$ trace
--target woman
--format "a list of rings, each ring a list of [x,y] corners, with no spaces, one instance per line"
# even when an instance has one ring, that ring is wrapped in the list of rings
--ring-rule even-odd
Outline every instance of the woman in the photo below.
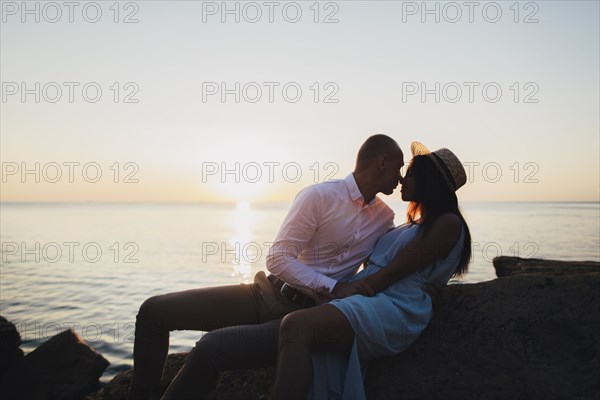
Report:
[[[471,253],[471,240],[468,227],[458,207],[455,191],[466,183],[466,174],[459,159],[449,149],[441,149],[431,153],[421,143],[413,142],[411,148],[413,159],[405,177],[401,179],[403,201],[410,201],[407,213],[408,221],[380,238],[365,268],[350,280],[350,295],[313,308],[293,312],[283,319],[280,329],[278,363],[273,398],[302,398],[310,394],[316,398],[365,398],[363,381],[367,360],[399,353],[411,345],[428,324],[432,316],[432,304],[430,296],[423,289],[424,285],[444,286],[452,276],[460,276],[466,273]],[[314,378],[311,391],[311,364]]]

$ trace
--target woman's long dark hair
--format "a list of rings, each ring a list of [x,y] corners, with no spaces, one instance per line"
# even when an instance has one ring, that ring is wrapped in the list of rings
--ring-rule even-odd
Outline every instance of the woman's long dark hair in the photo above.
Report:
[[[441,172],[430,158],[424,155],[414,157],[408,169],[407,174],[412,174],[415,178],[415,190],[414,199],[409,204],[407,212],[407,218],[408,222],[415,223],[420,218],[420,229],[425,229],[425,234],[439,216],[445,213],[452,213],[458,216],[464,225],[465,235],[460,258],[453,277],[465,275],[468,270],[468,266],[471,256],[471,235],[467,224],[458,207],[458,201],[455,192],[450,188]]]

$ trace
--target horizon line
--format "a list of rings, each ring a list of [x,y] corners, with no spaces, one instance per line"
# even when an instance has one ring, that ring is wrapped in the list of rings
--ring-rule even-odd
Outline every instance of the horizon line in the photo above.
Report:
[[[5,204],[100,204],[129,205],[234,205],[240,202],[246,202],[250,204],[259,205],[289,204],[294,200],[286,201],[254,201],[242,200],[220,201],[130,201],[96,201],[92,200],[76,201],[14,201],[0,201],[0,205]],[[548,203],[598,203],[600,206],[600,199],[598,200],[466,200],[458,203]],[[386,202],[405,203],[403,200],[386,200]]]

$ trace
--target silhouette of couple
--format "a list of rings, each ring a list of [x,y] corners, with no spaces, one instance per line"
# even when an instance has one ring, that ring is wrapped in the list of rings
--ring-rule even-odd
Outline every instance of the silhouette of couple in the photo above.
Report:
[[[471,239],[468,227],[459,209],[455,191],[467,181],[461,161],[446,148],[431,152],[417,141],[411,144],[412,159],[405,175],[401,175],[405,157],[397,143],[387,135],[373,135],[366,140],[359,150],[354,171],[343,179],[314,184],[300,191],[294,200],[267,257],[266,266],[270,274],[256,273],[254,283],[195,289],[150,297],[141,306],[137,315],[134,351],[134,372],[128,399],[160,398],[160,382],[169,347],[169,332],[175,330],[195,330],[208,331],[195,345],[182,368],[161,398],[166,399],[202,399],[215,385],[219,372],[226,369],[249,368],[277,365],[277,372],[272,395],[274,399],[305,398],[364,398],[364,377],[368,360],[399,353],[411,345],[427,325],[432,315],[432,300],[427,287],[443,287],[451,277],[466,274],[471,252]],[[380,192],[390,196],[400,182],[402,200],[409,202],[406,223],[394,228],[394,212],[376,195]]]

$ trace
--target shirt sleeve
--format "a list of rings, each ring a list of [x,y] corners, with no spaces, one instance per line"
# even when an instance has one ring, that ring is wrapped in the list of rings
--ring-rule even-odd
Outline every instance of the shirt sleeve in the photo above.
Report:
[[[336,284],[336,280],[318,272],[313,268],[305,264],[298,259],[301,253],[310,243],[318,229],[321,221],[325,201],[321,192],[314,186],[310,186],[301,191],[295,198],[274,242],[270,249],[266,259],[266,266],[269,271],[290,285],[300,289],[307,287],[313,289],[326,288],[331,292]]]

